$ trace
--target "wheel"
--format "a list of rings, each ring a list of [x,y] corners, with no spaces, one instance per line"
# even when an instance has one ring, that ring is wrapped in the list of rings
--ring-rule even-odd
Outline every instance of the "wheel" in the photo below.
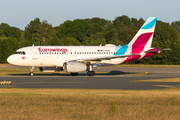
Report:
[[[93,71],[89,71],[88,74],[90,76],[94,76],[95,74],[95,72]]]
[[[74,73],[74,76],[78,76],[78,73]]]
[[[33,76],[33,72],[31,72],[30,71],[29,76]]]
[[[88,70],[87,75],[90,75],[90,71],[89,72]]]
[[[77,73],[71,73],[71,76],[77,76],[79,74]]]

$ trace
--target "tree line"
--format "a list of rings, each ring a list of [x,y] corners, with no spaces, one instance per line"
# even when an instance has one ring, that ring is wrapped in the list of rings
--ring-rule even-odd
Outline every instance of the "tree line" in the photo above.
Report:
[[[133,37],[144,23],[145,22],[142,18],[138,19],[134,18],[130,18],[125,15],[123,15],[116,18],[112,21],[101,18],[82,19],[68,20],[58,26],[54,27],[46,21],[47,20],[42,21],[38,18],[36,18],[29,23],[25,28],[25,30],[21,30],[15,27],[10,26],[5,23],[0,23],[0,63],[7,63],[6,59],[9,55],[13,54],[16,50],[22,47],[30,46],[35,45],[71,45],[69,46],[78,45],[82,45],[86,46],[95,45],[99,46],[100,44],[104,45],[107,44],[124,45],[130,42]],[[171,51],[165,51],[162,53],[148,58],[133,62],[131,63],[152,64],[173,64],[175,65],[180,64],[180,58],[179,54],[180,46],[180,21],[176,21],[171,23],[172,24],[161,21],[157,21],[153,40],[152,47],[159,48],[171,48]]]

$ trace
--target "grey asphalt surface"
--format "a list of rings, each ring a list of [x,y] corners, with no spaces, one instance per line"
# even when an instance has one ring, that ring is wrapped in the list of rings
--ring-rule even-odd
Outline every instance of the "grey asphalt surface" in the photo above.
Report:
[[[18,75],[4,76],[0,76],[0,81],[4,81],[4,80],[13,82],[9,85],[0,85],[0,88],[65,88],[86,89],[122,89],[141,90],[160,89],[170,87],[180,87],[180,83],[176,83],[156,82],[130,82],[128,81],[137,80],[148,80],[152,79],[173,78],[180,78],[180,68],[156,68],[152,67],[146,68],[142,67],[103,67],[99,70],[96,68],[94,69],[95,71],[100,71],[112,73],[119,73],[118,75],[114,75],[112,74],[108,75],[104,75],[98,74],[92,77],[85,75],[82,74],[78,76],[72,76],[64,74],[56,74],[52,75],[40,74],[33,73],[36,74],[32,77],[31,77],[27,75]],[[123,73],[143,73],[147,72],[149,73],[146,76],[145,74],[141,75],[127,75]]]

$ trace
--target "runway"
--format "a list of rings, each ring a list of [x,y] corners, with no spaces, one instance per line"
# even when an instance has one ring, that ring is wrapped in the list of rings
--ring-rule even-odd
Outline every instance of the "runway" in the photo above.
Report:
[[[152,79],[173,78],[180,78],[180,74],[177,72],[180,72],[180,68],[175,69],[173,68],[168,68],[169,73],[165,72],[165,68],[147,68],[144,70],[145,68],[136,68],[136,73],[140,73],[143,71],[151,71],[153,72],[149,72],[146,76],[145,74],[141,75],[123,75],[125,74],[117,75],[96,75],[92,77],[84,75],[75,76],[63,75],[59,74],[53,75],[36,75],[36,74],[32,77],[24,75],[22,75],[0,76],[0,81],[4,81],[4,80],[13,82],[9,85],[0,85],[0,88],[55,88],[84,89],[115,89],[144,90],[167,88],[167,86],[172,87],[180,87],[180,83],[175,83],[155,82],[130,82],[128,81],[137,80],[147,80]],[[112,70],[117,71],[119,70],[117,69],[121,69],[121,72],[127,72],[126,70],[131,71],[129,72],[133,72],[131,68],[126,67],[126,69],[122,70],[122,68],[114,68],[114,69],[109,68],[109,72],[112,72]],[[107,67],[105,70],[108,71]]]

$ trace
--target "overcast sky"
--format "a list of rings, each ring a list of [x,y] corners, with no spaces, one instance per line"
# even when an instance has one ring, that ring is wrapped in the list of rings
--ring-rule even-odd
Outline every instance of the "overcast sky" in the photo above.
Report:
[[[158,17],[158,20],[171,23],[171,22],[180,20],[180,0],[0,0],[0,23],[7,23],[11,26],[17,27],[24,30],[27,25],[32,20],[37,17],[41,20],[47,20],[49,24],[52,24],[53,26],[57,26],[67,20],[81,19],[97,17],[103,18],[109,20],[114,20],[117,16],[127,15],[129,18],[133,17],[138,19],[142,17],[145,21],[149,17]]]

